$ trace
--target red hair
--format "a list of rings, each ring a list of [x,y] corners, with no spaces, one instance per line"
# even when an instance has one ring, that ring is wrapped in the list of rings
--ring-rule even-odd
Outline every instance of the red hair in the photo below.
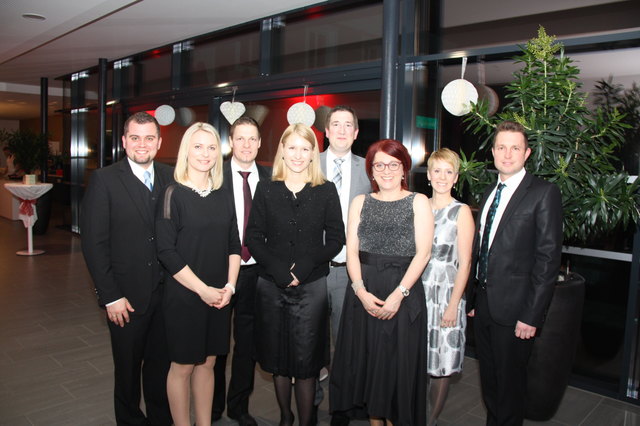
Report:
[[[371,182],[372,191],[378,193],[379,189],[378,185],[373,178],[373,163],[375,155],[379,152],[382,152],[393,157],[401,162],[403,166],[403,178],[401,182],[401,188],[404,190],[408,190],[408,175],[411,168],[411,159],[408,151],[404,145],[397,140],[387,139],[383,139],[372,144],[369,148],[366,155],[366,173]]]

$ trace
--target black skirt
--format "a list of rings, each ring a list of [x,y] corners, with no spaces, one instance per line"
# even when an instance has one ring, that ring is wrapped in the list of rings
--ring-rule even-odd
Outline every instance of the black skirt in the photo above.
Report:
[[[396,426],[426,424],[426,383],[427,379],[426,344],[426,303],[422,284],[419,279],[411,288],[409,296],[403,300],[397,313],[391,320],[380,320],[368,314],[352,291],[347,291],[343,308],[330,379],[330,408],[332,412],[343,412],[352,418],[377,417],[388,419]],[[360,257],[363,280],[368,291],[383,301],[396,288],[413,258],[402,256],[385,256],[361,252]]]
[[[328,304],[326,284],[326,277],[294,287],[280,288],[271,282],[261,277],[257,281],[255,328],[256,359],[262,369],[275,375],[304,379],[318,376],[320,369],[329,364]]]
[[[168,276],[163,301],[163,309],[169,354],[171,361],[181,364],[198,364],[204,362],[207,356],[227,354],[229,352],[231,307],[228,305],[221,309],[208,306],[197,294],[180,284],[172,277]]]

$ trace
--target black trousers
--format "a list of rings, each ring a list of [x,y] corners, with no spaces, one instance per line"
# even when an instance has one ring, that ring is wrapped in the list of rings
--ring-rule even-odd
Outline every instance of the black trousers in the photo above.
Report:
[[[165,329],[161,303],[163,286],[159,286],[153,293],[149,307],[145,313],[130,315],[130,320],[123,328],[108,320],[114,364],[114,405],[117,425],[172,425],[172,420],[166,390],[166,382],[170,364],[168,354]],[[141,396],[141,375],[146,409],[146,417],[140,408]]]
[[[533,339],[528,340],[517,338],[515,334],[515,324],[506,326],[493,321],[489,311],[486,290],[478,288],[474,321],[476,348],[479,364],[482,394],[487,411],[487,419],[486,424],[490,426],[523,425],[526,383],[526,369],[533,343]]]
[[[256,285],[258,278],[258,269],[256,265],[241,266],[236,289],[236,294],[232,300],[233,312],[233,327],[234,345],[230,380],[227,401],[227,417],[238,419],[242,414],[248,413],[249,398],[254,388],[255,363],[254,350],[254,318]],[[212,412],[214,418],[221,415],[224,410],[225,402],[225,390],[226,380],[225,373],[227,356],[219,356],[214,367],[215,380],[214,398]]]

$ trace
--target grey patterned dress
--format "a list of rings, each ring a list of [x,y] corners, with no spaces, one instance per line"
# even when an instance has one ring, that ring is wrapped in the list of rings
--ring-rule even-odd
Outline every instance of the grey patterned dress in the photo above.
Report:
[[[440,323],[451,296],[458,267],[457,226],[457,220],[460,209],[463,204],[455,200],[442,209],[433,210],[435,223],[434,238],[431,258],[422,276],[422,280],[425,291],[428,323],[427,345],[428,355],[428,373],[433,376],[447,376],[461,371],[464,357],[466,319],[465,308],[466,302],[464,298],[459,302],[456,327],[441,328]]]

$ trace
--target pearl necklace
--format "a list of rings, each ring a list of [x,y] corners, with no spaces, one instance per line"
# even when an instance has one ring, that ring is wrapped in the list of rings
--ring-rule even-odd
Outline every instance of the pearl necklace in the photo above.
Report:
[[[208,187],[209,188],[203,189],[201,190],[196,188],[190,180],[189,183],[193,186],[190,186],[191,189],[201,197],[207,197],[213,190],[213,189],[210,183]]]

